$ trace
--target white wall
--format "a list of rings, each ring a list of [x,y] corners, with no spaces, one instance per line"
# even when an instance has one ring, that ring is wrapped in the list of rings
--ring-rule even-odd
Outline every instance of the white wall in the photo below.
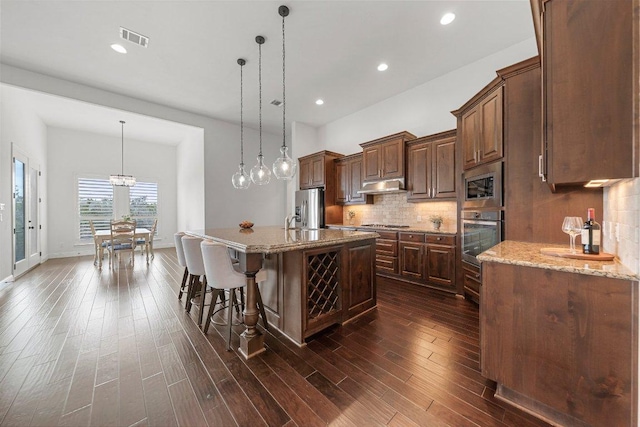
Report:
[[[177,171],[176,184],[178,189],[176,199],[177,231],[191,230],[199,228],[205,223],[204,209],[193,209],[190,202],[192,200],[198,200],[204,192],[204,164],[202,161],[202,154],[204,151],[204,136],[202,131],[199,136],[189,136],[177,146],[176,153],[176,163]]]
[[[39,164],[42,175],[40,189],[40,194],[42,201],[40,208],[41,214],[41,224],[44,231],[48,228],[47,217],[43,214],[47,211],[48,197],[45,183],[48,172],[47,164],[46,125],[22,103],[20,99],[12,96],[0,86],[0,203],[5,203],[5,210],[1,212],[3,218],[0,224],[0,281],[12,275],[12,224],[11,220],[12,204],[12,143],[16,144],[24,154],[28,155],[32,164]],[[41,249],[44,261],[48,258],[48,243],[46,233],[41,233]]]
[[[230,181],[237,167],[238,161],[240,131],[239,126],[222,121],[153,103],[36,73],[1,63],[0,72],[0,81],[5,83],[108,107],[198,127],[204,129],[204,154],[201,160],[204,164],[204,194],[189,199],[189,208],[197,212],[203,212],[204,224],[194,224],[194,228],[233,226],[237,225],[239,219],[249,219],[258,224],[279,224],[284,215],[285,193],[285,184],[281,182],[273,182],[266,186],[258,188],[253,187],[245,192],[234,190]],[[245,162],[249,167],[253,166],[258,149],[256,131],[245,129]],[[263,151],[267,162],[270,166],[278,153],[281,136],[264,134],[263,139]]]
[[[351,154],[361,151],[360,143],[365,142],[405,130],[419,137],[456,128],[456,119],[450,112],[457,109],[497,76],[495,71],[523,60],[537,55],[535,37],[527,40],[414,88],[326,125],[318,129],[318,145],[323,148],[308,147],[309,151],[299,155],[309,154],[320,149],[325,149],[345,154]]]
[[[50,258],[79,255],[93,254],[93,242],[79,244],[78,233],[78,212],[76,192],[77,177],[91,177],[108,178],[109,174],[120,173],[121,163],[121,138],[92,133],[49,127],[47,133],[49,173],[47,183],[50,200],[48,210],[49,224],[48,233],[50,245],[49,252]],[[158,182],[158,235],[154,240],[154,247],[172,246],[177,222],[177,179],[176,146],[152,143],[125,138],[125,152],[124,169],[125,173],[134,175],[139,182]],[[126,210],[117,212],[114,216],[119,217],[128,210],[128,189],[116,187],[116,190],[124,190],[125,195],[120,206]]]

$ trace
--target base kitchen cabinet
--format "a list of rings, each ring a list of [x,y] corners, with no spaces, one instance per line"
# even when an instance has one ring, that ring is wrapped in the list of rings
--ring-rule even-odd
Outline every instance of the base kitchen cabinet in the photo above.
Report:
[[[482,256],[482,281],[480,311],[480,343],[482,376],[497,382],[496,396],[555,425],[578,426],[637,426],[638,342],[638,280],[631,274],[620,275],[615,264],[590,261],[584,268],[584,260],[578,263],[539,255],[542,245],[507,241],[497,246],[491,255]],[[528,266],[513,264],[522,261]]]
[[[469,298],[479,304],[480,303],[481,285],[482,287],[481,278],[480,267],[474,265],[464,261],[462,262],[464,289],[464,293],[465,297]]]
[[[375,230],[380,236],[376,241],[376,274],[387,274],[398,275],[398,233],[394,231],[387,231]]]

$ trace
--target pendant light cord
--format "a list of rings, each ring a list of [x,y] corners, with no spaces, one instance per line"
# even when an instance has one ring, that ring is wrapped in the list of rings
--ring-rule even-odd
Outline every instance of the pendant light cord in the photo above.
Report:
[[[286,147],[286,132],[285,134],[286,127],[285,122],[286,124],[286,92],[285,87],[286,89],[285,82],[285,16],[282,16],[282,77],[283,97],[282,102],[283,100],[283,121],[282,125],[283,137],[283,147]]]
[[[241,63],[240,78],[240,83],[241,83],[240,87],[241,109],[240,113],[241,123],[241,160],[240,165],[244,167],[243,155],[244,157],[243,150],[243,66]]]
[[[261,49],[262,43],[259,43],[259,156],[262,157],[262,74]]]
[[[124,175],[124,166],[123,168],[124,160],[124,144],[123,129],[125,122],[126,121],[120,121],[121,125],[121,175]]]

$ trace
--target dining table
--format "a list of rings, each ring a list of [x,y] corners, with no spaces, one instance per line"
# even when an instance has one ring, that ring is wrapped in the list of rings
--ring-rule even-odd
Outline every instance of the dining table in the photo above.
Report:
[[[107,246],[103,244],[111,239],[111,229],[105,230],[97,230],[94,236],[95,242],[99,249],[98,266],[100,269],[102,266],[102,261],[104,254],[104,248]],[[148,243],[150,240],[150,235],[151,231],[146,228],[135,228],[135,240],[144,239],[145,243],[146,253],[146,258],[147,264],[149,261],[149,247]]]

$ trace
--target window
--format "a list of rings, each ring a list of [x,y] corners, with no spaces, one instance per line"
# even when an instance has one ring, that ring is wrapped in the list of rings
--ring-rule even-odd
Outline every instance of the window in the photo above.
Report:
[[[158,207],[158,184],[149,182],[137,182],[135,186],[129,189],[129,208],[131,217],[137,221],[137,227],[151,229],[154,221],[157,217]]]
[[[92,239],[92,236],[89,221],[93,219],[94,227],[98,230],[108,230],[110,227],[110,222],[113,217],[113,188],[108,179],[78,178],[78,194],[79,220],[79,239]]]

